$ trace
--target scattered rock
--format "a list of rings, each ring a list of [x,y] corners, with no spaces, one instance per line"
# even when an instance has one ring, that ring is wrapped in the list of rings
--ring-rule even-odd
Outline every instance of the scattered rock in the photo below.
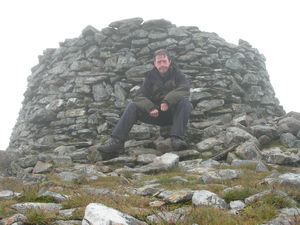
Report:
[[[279,176],[279,183],[286,184],[298,187],[300,187],[300,174],[290,173],[285,173],[287,174],[283,174]]]
[[[21,195],[21,193],[17,193],[10,190],[2,190],[4,191],[0,191],[0,200],[7,199],[11,199],[17,196]]]
[[[29,202],[25,203],[18,203],[11,206],[11,208],[21,213],[25,213],[29,210],[44,210],[50,212],[58,212],[62,207],[62,205],[54,203],[38,203]]]
[[[86,208],[84,217],[82,221],[82,225],[97,224],[107,224],[138,225],[146,225],[146,223],[138,220],[131,216],[123,213],[114,209],[108,207],[102,204],[98,203],[90,203]]]
[[[188,190],[181,190],[179,191],[170,191],[164,192],[167,194],[162,193],[158,196],[161,197],[163,197],[163,199],[165,202],[174,204],[176,203],[185,202],[191,200],[194,193],[194,191]]]
[[[27,217],[25,215],[21,214],[17,213],[19,214],[15,214],[9,217],[2,220],[0,220],[0,224],[7,225],[23,224],[25,224],[27,221]]]
[[[223,181],[228,180],[236,179],[240,177],[242,173],[241,171],[228,169],[222,169],[224,170],[210,171],[206,172],[202,175],[202,179],[204,183],[215,183]]]
[[[197,207],[204,206],[211,206],[217,208],[223,209],[227,209],[228,207],[228,206],[224,200],[216,195],[216,194],[206,190],[200,190],[202,191],[197,191],[193,194],[192,201],[193,205]]]

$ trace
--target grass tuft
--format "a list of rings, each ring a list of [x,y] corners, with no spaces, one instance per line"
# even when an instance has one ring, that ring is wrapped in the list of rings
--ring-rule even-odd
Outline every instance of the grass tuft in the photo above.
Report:
[[[276,185],[275,188],[282,191],[286,193],[293,199],[297,202],[297,207],[300,208],[300,193],[299,188],[298,188],[295,186],[288,185],[284,184],[278,184],[280,185]]]
[[[183,221],[176,223],[176,225],[183,224],[191,224],[196,223],[199,225],[208,225],[206,224],[213,225],[221,225],[219,224],[225,225],[229,225],[242,224],[242,220],[238,217],[230,214],[222,210],[214,208],[208,207],[201,207],[199,208],[193,208],[189,214],[185,217]]]
[[[10,205],[12,205],[16,203],[16,201],[14,200],[1,200],[0,203],[0,221],[2,217],[3,218],[8,217],[14,214],[16,212],[10,208]]]
[[[49,225],[53,223],[56,219],[56,215],[55,213],[47,212],[43,210],[30,210],[26,212],[25,215],[27,218],[27,225]]]
[[[254,224],[260,224],[268,221],[274,218],[275,217],[277,212],[275,207],[266,203],[259,201],[261,202],[257,202],[246,207],[242,213],[242,217],[246,220],[243,221],[249,221],[251,220],[257,222]]]
[[[38,194],[39,190],[40,187],[37,185],[33,186],[24,186],[23,189],[22,194],[18,199],[19,202],[36,202],[39,196]]]
[[[267,195],[263,197],[260,201],[261,201],[276,208],[277,209],[285,208],[289,208],[293,206],[293,205],[290,200],[285,198],[285,197],[277,195],[276,193],[268,195]]]
[[[225,193],[224,192],[223,199],[228,203],[230,203],[232,201],[239,200],[243,200],[248,197],[256,193],[253,189],[245,188],[246,189],[236,190],[229,191]]]
[[[51,196],[40,196],[39,194],[40,186],[38,185],[34,185],[36,186],[24,186],[23,189],[22,194],[21,196],[17,198],[18,202],[37,202],[46,203],[55,202],[55,199]]]

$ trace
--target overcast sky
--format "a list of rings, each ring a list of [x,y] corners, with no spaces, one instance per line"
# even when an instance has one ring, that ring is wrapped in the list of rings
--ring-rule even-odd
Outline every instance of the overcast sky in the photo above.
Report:
[[[135,17],[141,17],[145,20],[165,18],[178,26],[197,26],[201,31],[214,32],[230,43],[237,44],[239,39],[246,40],[261,53],[266,57],[266,64],[270,77],[271,83],[281,104],[287,112],[292,111],[300,112],[300,103],[298,99],[299,81],[299,70],[300,36],[299,32],[300,10],[299,3],[295,0],[186,0],[182,1],[154,0],[147,1],[119,0],[108,0],[104,1],[96,0],[5,0],[0,2],[0,42],[1,46],[0,55],[0,101],[1,105],[0,114],[0,150],[5,150],[8,145],[10,135],[18,117],[18,113],[22,106],[23,97],[27,84],[27,77],[31,74],[30,69],[38,63],[38,55],[42,55],[43,50],[50,48],[57,48],[59,43],[68,38],[78,37],[87,25],[91,25],[100,30],[113,21]]]

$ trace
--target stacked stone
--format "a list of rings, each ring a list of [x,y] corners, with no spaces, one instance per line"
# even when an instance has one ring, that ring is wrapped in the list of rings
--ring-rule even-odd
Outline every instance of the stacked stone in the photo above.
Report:
[[[251,47],[247,42],[240,40],[238,45],[228,43],[216,34],[201,31],[195,26],[178,27],[170,22],[162,19],[158,20],[144,21],[140,17],[114,22],[100,31],[90,26],[86,27],[78,38],[68,39],[61,43],[59,48],[45,50],[39,58],[39,64],[32,68],[32,73],[28,78],[28,86],[18,120],[12,133],[9,149],[15,149],[21,152],[42,151],[52,150],[57,147],[69,145],[77,148],[90,146],[106,137],[118,120],[125,106],[133,98],[143,79],[144,73],[152,69],[153,52],[162,48],[168,49],[178,65],[191,81],[191,101],[194,107],[191,118],[190,129],[191,135],[199,136],[200,130],[216,122],[227,123],[242,115],[250,115],[254,118],[271,117],[281,116],[285,113],[276,98],[265,65],[265,58],[256,49]],[[149,130],[150,134],[141,138],[148,138],[157,135],[157,129]]]

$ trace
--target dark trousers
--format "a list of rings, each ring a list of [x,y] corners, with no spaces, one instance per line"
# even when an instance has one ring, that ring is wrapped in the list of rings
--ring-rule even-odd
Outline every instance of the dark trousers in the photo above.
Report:
[[[159,111],[159,116],[155,118],[150,116],[149,113],[139,110],[135,103],[129,103],[117,124],[112,133],[112,137],[115,137],[123,141],[125,141],[133,125],[139,120],[145,123],[158,125],[161,126],[166,126],[171,125],[170,136],[175,136],[183,139],[184,135],[192,108],[191,103],[186,99],[182,99],[174,107],[170,107],[166,112]]]

